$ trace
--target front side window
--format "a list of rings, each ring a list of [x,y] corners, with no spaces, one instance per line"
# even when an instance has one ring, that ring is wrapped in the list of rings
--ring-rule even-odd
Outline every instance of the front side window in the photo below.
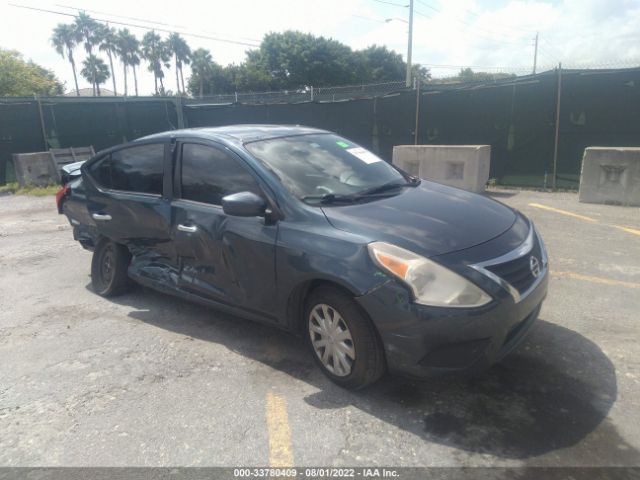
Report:
[[[247,191],[262,195],[259,187],[256,181],[244,167],[227,153],[220,149],[198,144],[183,144],[182,149],[181,172],[181,195],[183,199],[216,205],[221,205],[223,197],[230,194]]]
[[[397,170],[374,154],[343,138],[332,134],[314,134],[270,139],[248,143],[244,146],[274,173],[288,190],[299,198],[304,199],[326,195],[351,195],[393,182],[403,183],[406,179]]]
[[[89,168],[91,175],[101,187],[111,189],[130,192],[154,194],[162,195],[163,190],[164,144],[149,144],[126,148],[116,151],[92,164]]]

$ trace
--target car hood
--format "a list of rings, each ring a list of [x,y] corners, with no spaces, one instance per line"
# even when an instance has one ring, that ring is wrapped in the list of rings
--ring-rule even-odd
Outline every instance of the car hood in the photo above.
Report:
[[[334,227],[355,234],[364,236],[374,241],[383,241],[397,245],[427,257],[439,255],[476,246],[500,235],[510,228],[517,218],[514,210],[489,198],[462,190],[423,180],[419,186],[406,188],[400,194],[354,205],[339,205],[323,206],[323,210],[328,220]]]

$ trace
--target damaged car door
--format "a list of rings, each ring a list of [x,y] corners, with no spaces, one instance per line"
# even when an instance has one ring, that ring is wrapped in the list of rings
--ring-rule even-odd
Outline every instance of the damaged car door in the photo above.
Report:
[[[87,173],[90,180],[87,184],[87,207],[90,219],[99,235],[127,246],[132,254],[132,260],[129,270],[133,277],[143,277],[157,281],[165,281],[170,273],[171,261],[175,254],[169,237],[170,227],[170,202],[166,195],[170,190],[170,179],[164,175],[165,165],[170,162],[168,142],[151,141],[110,151],[89,166]]]
[[[222,197],[239,192],[250,192],[265,198],[257,176],[237,155],[227,148],[213,143],[200,143],[190,140],[177,143],[176,167],[174,171],[174,198],[172,202],[172,217],[171,234],[177,253],[177,260],[180,272],[180,288],[218,303],[239,307],[249,313],[253,312],[263,317],[273,317],[275,293],[275,247],[278,223],[269,221],[263,216],[248,217],[227,215],[222,206]]]

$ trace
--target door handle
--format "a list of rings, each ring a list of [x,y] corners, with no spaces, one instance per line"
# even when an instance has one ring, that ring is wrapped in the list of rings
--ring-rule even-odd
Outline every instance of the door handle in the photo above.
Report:
[[[93,212],[92,217],[94,220],[103,221],[108,221],[112,219],[112,217],[111,216],[107,214],[102,214],[94,213]]]
[[[193,233],[197,231],[197,227],[195,226],[191,226],[182,224],[178,224],[177,229],[180,231],[186,232]]]

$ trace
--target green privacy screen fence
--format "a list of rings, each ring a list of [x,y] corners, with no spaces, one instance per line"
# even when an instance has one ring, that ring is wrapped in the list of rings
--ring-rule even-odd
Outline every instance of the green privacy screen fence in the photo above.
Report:
[[[156,132],[185,127],[213,126],[246,123],[302,124],[331,130],[352,139],[390,161],[394,145],[419,143],[424,144],[488,144],[492,146],[491,176],[500,185],[551,187],[554,174],[559,187],[577,188],[583,151],[586,146],[640,146],[640,69],[619,70],[564,70],[490,83],[455,85],[425,85],[419,93],[415,90],[404,90],[378,97],[325,102],[254,104],[237,103],[227,104],[208,103],[206,100],[159,97],[139,98],[0,98],[0,184],[12,178],[10,154],[36,151],[51,148],[92,145],[98,150]],[[560,93],[559,124],[556,132],[557,108]]]
[[[31,98],[0,98],[0,184],[14,180],[11,159],[12,153],[23,153],[40,151],[56,148],[76,147],[93,145],[96,151],[149,134],[178,127],[178,116],[175,99],[154,97],[141,99],[106,98],[88,98],[50,97],[37,99]]]

